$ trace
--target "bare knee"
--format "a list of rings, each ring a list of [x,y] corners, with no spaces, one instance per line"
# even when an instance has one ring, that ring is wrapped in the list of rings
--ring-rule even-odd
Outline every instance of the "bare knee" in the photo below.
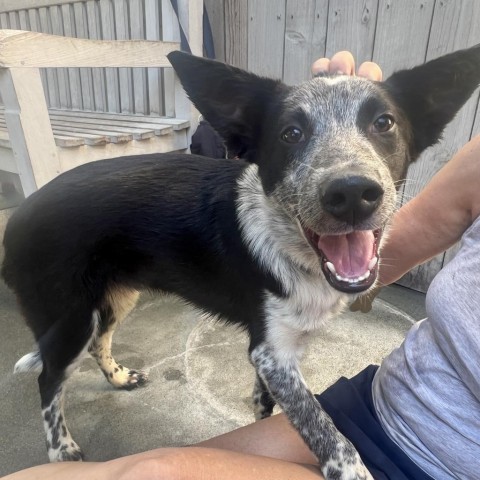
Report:
[[[192,480],[196,476],[191,474],[196,470],[195,452],[191,452],[187,449],[176,448],[174,449],[166,449],[156,456],[140,456],[136,458],[132,458],[130,462],[122,466],[122,470],[116,478],[119,480],[162,480],[166,479],[171,480]]]

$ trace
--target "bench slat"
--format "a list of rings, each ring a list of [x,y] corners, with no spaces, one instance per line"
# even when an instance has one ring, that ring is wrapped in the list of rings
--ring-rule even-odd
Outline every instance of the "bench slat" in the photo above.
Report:
[[[85,140],[82,138],[77,138],[69,136],[62,135],[58,133],[54,135],[54,139],[57,146],[64,148],[68,148],[80,146],[85,145]],[[0,147],[11,149],[11,145],[7,129],[5,122],[2,117],[0,120]]]
[[[71,133],[69,132],[88,133],[94,135],[107,136],[109,143],[124,143],[133,140],[133,134],[129,133],[120,132],[114,131],[109,130],[106,126],[103,128],[95,128],[88,124],[77,124],[74,126],[68,123],[64,124],[63,122],[59,122],[55,123],[52,123],[52,128],[54,135],[58,132]]]
[[[72,132],[79,133],[84,132],[93,135],[106,136],[109,143],[124,143],[133,139],[138,140],[142,140],[152,138],[156,133],[152,130],[145,130],[134,132],[125,133],[109,130],[99,127],[98,129],[89,124],[74,126],[70,124],[64,125],[60,125],[52,124],[52,131],[62,131],[68,133]],[[129,136],[131,138],[125,138]]]
[[[94,125],[100,129],[104,128],[108,130],[134,134],[152,130],[154,131],[155,135],[165,135],[171,133],[173,130],[172,126],[168,125],[142,122],[143,123],[136,123],[118,120],[100,121],[95,118],[72,116],[51,113],[50,117],[52,125],[55,125],[60,122],[66,125],[77,125],[81,124],[86,125]]]
[[[187,120],[170,117],[158,117],[138,115],[119,114],[112,113],[94,112],[70,110],[65,110],[52,108],[48,110],[52,114],[56,114],[76,118],[76,117],[89,118],[108,123],[111,121],[124,121],[138,123],[146,123],[171,125],[175,131],[187,128],[190,126],[190,122]]]
[[[171,68],[171,64],[165,56],[169,53],[179,49],[179,44],[172,42],[155,42],[142,40],[106,41],[66,37],[16,30],[1,30],[0,35],[0,41],[2,45],[0,52],[0,66],[5,67],[35,68],[62,67],[162,67]]]
[[[155,117],[97,112],[89,112],[58,109],[49,109],[49,116],[56,145],[67,148],[85,145],[99,145],[107,143],[124,143],[134,140],[143,140],[157,136],[167,135],[173,132],[187,128],[190,122],[185,120],[167,117]],[[0,144],[9,144],[4,115],[4,107],[0,105],[0,127],[3,136],[0,140]]]
[[[59,133],[55,134],[54,132],[54,137],[56,145],[64,148],[68,148],[80,146],[85,145],[85,140],[82,138],[77,138],[69,136],[60,135]]]

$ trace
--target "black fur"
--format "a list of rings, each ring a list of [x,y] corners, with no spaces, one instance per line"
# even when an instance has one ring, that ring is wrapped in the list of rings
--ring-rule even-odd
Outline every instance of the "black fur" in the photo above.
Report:
[[[400,182],[409,163],[426,147],[436,142],[446,124],[469,97],[480,80],[479,46],[391,76],[384,84],[344,79],[330,82],[317,79],[295,88],[218,63],[176,52],[168,56],[193,102],[224,138],[230,151],[244,156],[245,160],[217,160],[182,154],[142,155],[87,164],[61,175],[27,199],[9,221],[4,238],[5,256],[2,273],[7,284],[16,292],[21,310],[37,341],[43,364],[39,382],[49,453],[53,460],[81,459],[81,452],[65,427],[61,403],[63,384],[71,365],[88,346],[109,381],[122,388],[132,388],[143,383],[147,376],[114,363],[107,338],[130,307],[118,307],[127,293],[147,289],[175,293],[205,311],[245,328],[251,337],[249,353],[258,375],[255,401],[261,416],[268,416],[277,401],[318,458],[327,479],[356,480],[369,477],[352,445],[341,436],[308,390],[297,367],[295,336],[285,352],[282,342],[290,339],[288,332],[304,335],[318,326],[317,318],[338,310],[349,294],[371,287],[377,268],[372,266],[371,279],[335,280],[325,267],[325,257],[316,245],[322,235],[344,235],[361,231],[382,232],[394,208],[394,183]],[[395,128],[380,133],[371,126],[384,113],[395,118]],[[301,132],[298,143],[284,134],[294,128]],[[289,317],[282,326],[274,320],[277,311]],[[337,201],[347,202],[348,212],[337,213]],[[357,205],[368,197],[372,202],[367,211]],[[309,287],[315,283],[321,287],[309,298]],[[352,137],[339,143],[338,133]],[[265,221],[273,231],[265,232]],[[319,175],[325,168],[331,175]]]

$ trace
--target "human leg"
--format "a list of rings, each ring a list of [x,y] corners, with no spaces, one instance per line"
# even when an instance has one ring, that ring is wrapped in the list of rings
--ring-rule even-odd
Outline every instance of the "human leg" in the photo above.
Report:
[[[317,468],[311,465],[304,465],[267,457],[253,455],[221,449],[195,447],[171,448],[158,449],[101,463],[75,462],[67,462],[42,465],[18,472],[3,478],[3,480],[83,480],[88,477],[97,480],[203,480],[207,478],[213,480],[268,480],[274,478],[278,480],[288,480],[299,478],[303,480],[323,480],[323,476]]]
[[[249,454],[274,458],[290,462],[313,465],[318,466],[318,461],[295,429],[291,425],[285,415],[282,413],[264,419],[232,431],[197,444],[196,446],[203,447],[222,449]]]

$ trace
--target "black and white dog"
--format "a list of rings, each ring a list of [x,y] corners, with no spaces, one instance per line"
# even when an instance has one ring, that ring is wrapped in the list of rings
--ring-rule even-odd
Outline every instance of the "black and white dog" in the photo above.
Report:
[[[382,84],[349,76],[320,77],[292,87],[219,63],[176,52],[168,56],[191,100],[225,140],[228,149],[246,160],[221,161],[184,154],[142,155],[90,163],[63,174],[28,198],[9,221],[5,235],[4,280],[16,293],[21,309],[37,341],[38,351],[24,356],[16,365],[17,372],[42,367],[38,382],[50,461],[79,460],[82,453],[67,429],[63,411],[64,382],[86,349],[94,356],[109,382],[116,387],[132,388],[145,382],[147,374],[121,366],[111,357],[112,332],[134,306],[141,289],[175,293],[205,311],[245,328],[250,336],[250,359],[257,372],[254,401],[257,418],[268,417],[277,402],[317,457],[326,479],[349,480],[371,478],[352,445],[339,433],[306,386],[299,369],[299,360],[309,333],[319,328],[354,296],[375,284],[381,241],[396,205],[396,191],[410,162],[439,139],[442,131],[480,82],[480,46],[450,54],[410,70],[398,72]]]

